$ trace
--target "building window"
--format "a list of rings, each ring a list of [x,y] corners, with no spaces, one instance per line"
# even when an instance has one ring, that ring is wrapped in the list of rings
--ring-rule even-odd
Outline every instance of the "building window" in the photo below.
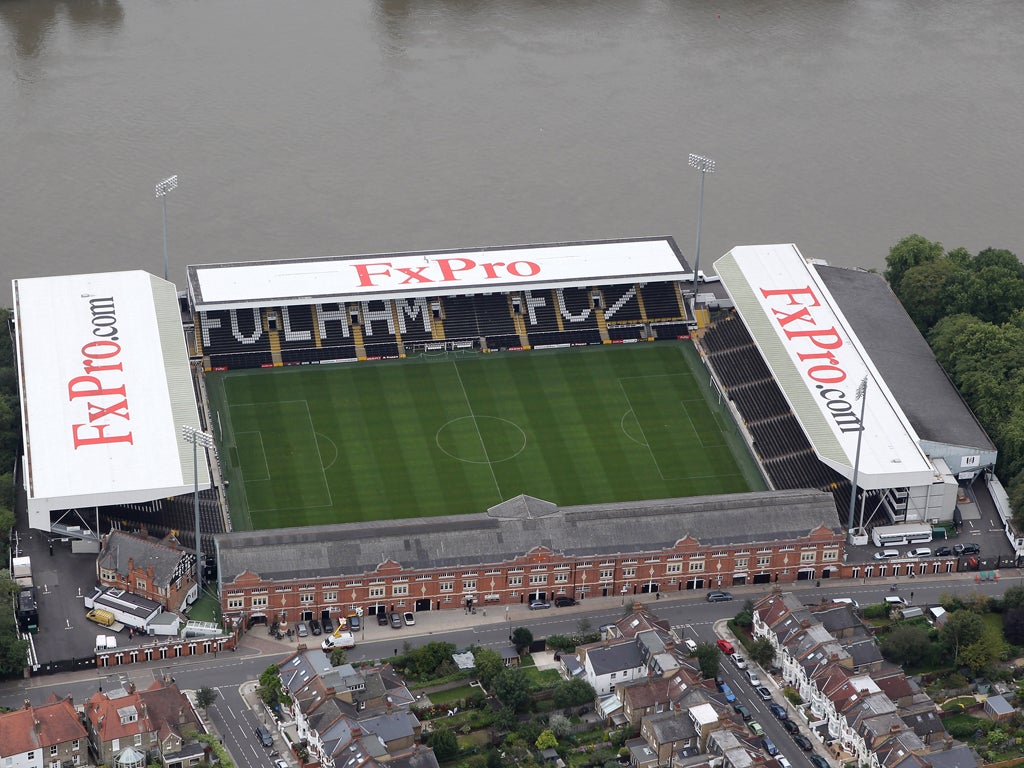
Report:
[[[325,602],[336,602],[338,598],[337,596],[337,592],[325,592],[323,596]]]
[[[50,756],[56,756],[58,753],[58,746],[56,745],[51,745],[50,750]]]
[[[614,568],[601,568],[599,575],[600,580],[609,580],[613,578]]]
[[[141,733],[137,733],[134,738],[134,742],[135,746],[141,746],[142,742],[142,735]]]
[[[228,599],[227,604],[228,610],[241,610],[244,606],[244,598],[234,597]]]
[[[666,574],[678,574],[682,572],[682,564],[678,562],[674,562],[666,564]]]
[[[813,551],[802,551],[800,555],[800,563],[812,563],[816,561],[816,557],[817,553]]]
[[[439,583],[439,591],[444,592],[452,592],[454,589],[454,582],[450,581],[443,581]]]
[[[554,573],[554,583],[568,583],[569,574],[564,572]]]
[[[138,589],[145,590],[147,587],[147,582],[143,579],[136,579],[136,588]]]
[[[407,584],[395,584],[392,588],[392,592],[393,596],[401,596],[408,595],[409,589]]]
[[[823,550],[821,559],[826,562],[838,560],[838,549],[830,549],[828,550]]]
[[[548,576],[545,572],[540,574],[531,574],[529,580],[531,585],[542,585],[547,584]]]
[[[266,608],[268,604],[268,596],[253,596],[251,599],[251,605],[253,609]]]
[[[520,576],[508,576],[508,584],[510,587],[515,586],[521,586],[523,582],[523,576],[519,575]]]
[[[463,579],[463,592],[469,592],[477,590],[477,583],[476,579],[471,579],[467,580]]]
[[[757,557],[757,567],[767,567],[771,565],[771,561],[772,559],[771,555],[761,555]]]
[[[745,557],[735,558],[734,564],[735,568],[740,570],[747,569],[748,565],[749,558]]]
[[[77,739],[72,742],[72,751],[76,751],[80,749],[80,743]]]
[[[623,578],[630,578],[635,577],[636,573],[636,567],[623,568]]]
[[[315,593],[300,593],[300,604],[310,604],[314,603],[315,599]]]
[[[691,560],[689,563],[689,572],[703,572],[705,569],[705,561],[701,559],[702,560]]]
[[[385,596],[385,592],[386,588],[383,586],[372,586],[368,588],[369,592],[368,593],[370,598],[380,598]]]

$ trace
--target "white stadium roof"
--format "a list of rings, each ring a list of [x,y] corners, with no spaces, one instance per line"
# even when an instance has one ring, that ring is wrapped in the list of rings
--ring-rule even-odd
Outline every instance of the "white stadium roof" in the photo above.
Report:
[[[811,262],[805,259],[794,244],[738,246],[715,262],[715,268],[756,344],[820,459],[842,475],[852,478],[861,427],[860,410],[865,408],[857,485],[868,490],[929,485],[936,480],[936,470],[919,445],[920,440]],[[858,400],[855,393],[866,376],[867,382],[865,401]]]
[[[539,290],[578,285],[583,286],[652,280],[681,280],[687,278],[679,251],[671,237],[458,250],[255,262],[241,262],[188,267],[188,284],[193,306],[198,312],[251,306],[326,303],[339,301],[499,292],[521,289]]]
[[[193,447],[180,436],[182,425],[201,428],[174,285],[141,271],[120,272],[13,280],[13,292],[25,455],[24,468],[31,527],[50,530],[49,511],[120,503],[141,502],[193,491]],[[202,489],[210,486],[207,464],[199,461],[199,479]]]

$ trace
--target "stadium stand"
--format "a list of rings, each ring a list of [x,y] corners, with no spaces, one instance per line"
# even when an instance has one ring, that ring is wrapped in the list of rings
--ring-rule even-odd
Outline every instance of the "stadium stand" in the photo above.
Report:
[[[481,336],[474,308],[473,296],[447,296],[442,299],[444,339],[456,339],[477,338]]]
[[[633,322],[637,323],[645,321],[638,296],[638,289],[636,285],[620,285],[602,287],[604,317],[607,321],[620,323]]]
[[[671,282],[658,282],[654,283],[642,284],[639,288],[645,310],[646,317],[650,320],[677,320],[683,318],[683,311],[680,305],[676,284]]]

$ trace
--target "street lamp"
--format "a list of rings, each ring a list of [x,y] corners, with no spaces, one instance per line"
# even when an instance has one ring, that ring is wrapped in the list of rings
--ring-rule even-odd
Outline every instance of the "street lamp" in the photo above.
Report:
[[[163,223],[164,279],[169,280],[169,268],[167,238],[167,218],[166,197],[167,193],[175,189],[178,183],[178,176],[175,174],[158,182],[155,186],[155,196],[162,201]]]
[[[864,421],[866,401],[866,390],[868,378],[866,374],[857,387],[855,400],[861,400],[860,423],[860,430],[858,431],[853,475],[849,502],[848,523],[848,537],[852,545],[854,537],[854,530],[853,526],[855,509],[860,457],[863,433],[865,428]]]
[[[198,471],[198,446],[202,445],[206,449],[212,448],[214,444],[212,435],[184,424],[181,428],[183,440],[193,445],[194,479],[195,546],[196,564],[196,580],[200,596],[203,588],[202,579],[202,572],[200,524]]]
[[[716,164],[714,160],[704,156],[690,153],[688,160],[689,166],[700,171],[701,175],[696,245],[695,262],[693,276],[694,294],[696,297],[699,271],[703,200],[705,175],[714,173]]]

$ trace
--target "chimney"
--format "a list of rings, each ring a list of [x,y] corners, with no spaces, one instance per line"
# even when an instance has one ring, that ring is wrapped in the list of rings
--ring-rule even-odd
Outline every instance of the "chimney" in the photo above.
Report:
[[[942,747],[943,751],[951,750],[953,743],[953,738],[949,736],[944,738]]]
[[[807,619],[803,619],[800,623],[800,627],[803,629],[808,629],[810,626],[810,621]]]
[[[134,558],[130,557],[129,556],[128,563],[128,572],[129,574],[133,572],[134,570]]]
[[[358,738],[362,736],[362,730],[360,726],[356,725],[351,728],[351,733],[354,738]]]
[[[34,721],[34,729],[37,734],[41,732],[41,723],[42,722],[37,719],[35,720]]]
[[[134,683],[133,682],[129,682],[127,686],[127,690],[129,694],[134,694],[136,691],[136,687]]]
[[[154,572],[153,565],[151,564],[147,567],[148,577],[151,582],[154,578]]]
[[[140,719],[144,719],[147,718],[147,714],[148,712],[146,703],[144,701],[140,701]]]
[[[26,698],[23,703],[23,708],[26,710],[30,710],[32,707],[30,700]]]

